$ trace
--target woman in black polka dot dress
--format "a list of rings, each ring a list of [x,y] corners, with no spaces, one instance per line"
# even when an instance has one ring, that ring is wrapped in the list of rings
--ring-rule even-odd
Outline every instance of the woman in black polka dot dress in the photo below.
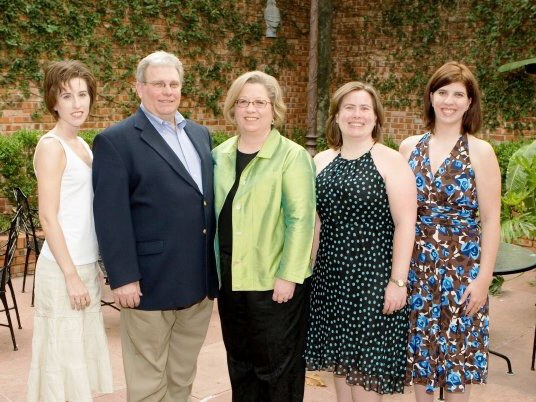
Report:
[[[412,173],[402,156],[397,152],[381,144],[381,128],[384,118],[382,106],[373,88],[359,82],[350,82],[339,88],[332,98],[326,136],[331,149],[320,153],[315,158],[317,173],[317,224],[313,254],[316,258],[313,274],[310,319],[305,357],[309,370],[326,370],[334,372],[338,401],[380,400],[382,394],[403,392],[406,358],[408,319],[406,304],[407,292],[406,283],[413,244],[416,215],[416,192]]]

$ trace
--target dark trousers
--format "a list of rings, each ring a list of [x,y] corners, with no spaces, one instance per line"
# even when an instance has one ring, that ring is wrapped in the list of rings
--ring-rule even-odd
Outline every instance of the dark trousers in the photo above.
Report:
[[[306,324],[309,306],[310,282],[309,278],[302,285],[296,284],[293,298],[287,302],[280,304],[272,300],[273,291],[232,291],[231,280],[231,256],[222,254],[221,259],[222,287],[218,299],[218,304],[224,342],[227,353],[227,361],[232,388],[233,402],[298,402],[303,400],[305,375],[305,365],[303,357],[305,344]]]

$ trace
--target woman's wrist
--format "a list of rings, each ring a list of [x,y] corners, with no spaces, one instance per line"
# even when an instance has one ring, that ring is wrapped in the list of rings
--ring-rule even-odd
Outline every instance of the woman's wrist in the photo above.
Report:
[[[74,279],[78,277],[79,277],[78,273],[74,267],[63,272],[66,280]]]
[[[493,278],[493,274],[489,273],[484,273],[480,272],[477,276],[475,280],[486,283],[490,284]]]

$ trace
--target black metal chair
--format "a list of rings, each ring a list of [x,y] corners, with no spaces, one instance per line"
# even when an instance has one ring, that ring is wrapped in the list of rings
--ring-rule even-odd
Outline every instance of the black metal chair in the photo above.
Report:
[[[530,367],[531,370],[534,371],[534,360],[536,360],[536,328],[534,328],[534,340],[532,346],[532,364]]]
[[[39,258],[40,251],[45,239],[42,237],[36,235],[36,225],[35,225],[37,210],[31,208],[29,204],[28,199],[24,192],[18,187],[14,191],[15,197],[17,204],[17,208],[21,209],[21,225],[26,237],[26,252],[23,278],[22,293],[25,293],[26,278],[28,274],[29,263],[29,259],[32,252],[35,254],[35,262]],[[35,278],[32,287],[32,296],[31,305],[34,306],[34,300]]]
[[[7,242],[3,245],[2,249],[5,250],[3,255],[4,257],[3,265],[0,269],[0,299],[3,305],[3,312],[5,312],[7,319],[7,324],[0,324],[0,326],[9,327],[15,352],[18,348],[15,339],[15,335],[10,314],[10,310],[15,310],[19,330],[22,329],[15,295],[11,279],[11,265],[15,255],[17,244],[19,227],[22,210],[19,207],[11,221]],[[13,306],[9,306],[6,294],[6,284],[9,288],[13,302]]]

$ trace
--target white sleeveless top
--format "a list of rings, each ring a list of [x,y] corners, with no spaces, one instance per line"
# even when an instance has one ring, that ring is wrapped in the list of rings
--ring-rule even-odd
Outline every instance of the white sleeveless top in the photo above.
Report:
[[[58,213],[58,220],[64,235],[69,253],[74,264],[81,265],[92,263],[98,260],[98,247],[94,224],[93,207],[92,169],[60,138],[53,134],[46,134],[39,140],[41,141],[45,138],[56,138],[62,146],[66,156],[66,165],[62,175],[60,193],[60,201]],[[40,252],[46,259],[55,260],[46,240]],[[93,155],[87,143],[81,138],[77,137],[83,144],[92,159]]]

